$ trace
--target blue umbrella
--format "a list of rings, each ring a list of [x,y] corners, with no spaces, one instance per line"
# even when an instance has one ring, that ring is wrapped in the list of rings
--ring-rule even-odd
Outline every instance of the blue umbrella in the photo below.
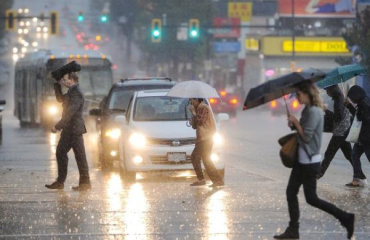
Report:
[[[367,69],[363,66],[359,64],[353,64],[349,65],[346,65],[334,68],[326,74],[325,78],[324,78],[318,82],[317,81],[317,86],[321,88],[324,88],[344,82],[356,76],[363,74],[367,74]]]

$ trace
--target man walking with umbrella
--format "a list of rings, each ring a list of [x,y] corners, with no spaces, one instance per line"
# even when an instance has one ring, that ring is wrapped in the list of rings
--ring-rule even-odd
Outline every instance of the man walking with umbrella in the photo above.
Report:
[[[211,159],[211,156],[213,144],[213,139],[216,132],[216,126],[211,109],[204,101],[204,99],[211,98],[220,98],[220,97],[215,89],[209,85],[200,81],[192,80],[190,81],[185,81],[175,85],[168,93],[167,96],[185,98],[190,99],[191,106],[189,108],[190,113],[191,111],[192,116],[190,123],[193,129],[196,129],[196,143],[191,158],[194,169],[198,180],[191,184],[191,186],[198,186],[205,185],[206,183],[202,170],[201,160],[203,163],[207,173],[213,183],[210,187],[218,187],[224,185],[223,177],[220,177]],[[187,110],[185,106],[185,115]]]
[[[211,111],[210,107],[201,99],[195,98],[191,98],[191,105],[189,109],[193,116],[190,122],[193,128],[196,129],[196,136],[197,140],[193,152],[191,156],[192,163],[198,180],[189,186],[198,186],[205,185],[206,183],[202,170],[201,163],[202,159],[207,173],[209,177],[213,183],[210,187],[218,187],[224,185],[224,181],[219,175],[211,159],[211,156],[213,144],[213,138],[216,131],[216,127]]]
[[[62,119],[53,127],[52,132],[62,131],[60,139],[56,150],[56,154],[58,166],[58,178],[54,183],[45,185],[46,188],[53,189],[63,189],[67,175],[68,159],[67,153],[72,149],[73,149],[80,175],[79,186],[73,187],[71,188],[77,191],[91,189],[88,165],[85,150],[83,136],[82,134],[87,133],[82,115],[85,99],[82,91],[78,83],[78,77],[76,73],[72,72],[64,75],[60,81],[54,85],[56,97],[58,101],[63,103],[63,110]],[[60,83],[61,84],[68,88],[68,93],[63,96]]]

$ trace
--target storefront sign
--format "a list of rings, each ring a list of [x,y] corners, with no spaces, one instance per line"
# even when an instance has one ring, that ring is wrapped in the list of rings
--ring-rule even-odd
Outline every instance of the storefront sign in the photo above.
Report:
[[[347,47],[346,43],[342,37],[296,37],[295,42],[295,48],[294,50],[298,57],[299,56],[349,56],[351,55]],[[261,39],[261,43],[262,53],[267,56],[290,56],[293,50],[292,45],[292,37],[265,37]]]
[[[228,17],[231,18],[239,18],[244,22],[250,22],[252,15],[252,2],[229,2],[228,5]]]
[[[245,46],[246,50],[253,51],[259,51],[259,40],[257,39],[251,38],[247,38],[245,41]]]
[[[213,44],[213,48],[214,52],[219,53],[236,53],[240,51],[241,47],[239,42],[214,42]]]
[[[347,48],[346,43],[343,39],[342,41],[295,41],[295,52],[307,52],[307,53],[311,52],[320,53],[318,52],[335,53],[348,53],[348,49]],[[292,41],[288,40],[287,41],[283,41],[283,45],[282,47],[284,52],[292,52]]]

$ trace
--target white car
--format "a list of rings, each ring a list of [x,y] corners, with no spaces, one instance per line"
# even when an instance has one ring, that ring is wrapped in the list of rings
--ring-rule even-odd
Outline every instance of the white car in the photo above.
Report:
[[[117,135],[120,135],[119,160],[120,170],[122,177],[132,180],[136,178],[136,172],[144,172],[170,170],[192,170],[191,154],[195,146],[196,138],[196,132],[189,124],[185,112],[189,99],[179,98],[167,97],[168,90],[147,90],[135,92],[131,100],[125,116],[116,116],[115,121],[121,123],[121,129],[117,129]],[[217,132],[214,137],[214,144],[211,158],[220,174],[223,178],[225,166],[224,160],[221,156],[222,148],[222,136]],[[224,113],[220,113],[215,120],[218,130],[220,121],[227,121],[230,117]]]

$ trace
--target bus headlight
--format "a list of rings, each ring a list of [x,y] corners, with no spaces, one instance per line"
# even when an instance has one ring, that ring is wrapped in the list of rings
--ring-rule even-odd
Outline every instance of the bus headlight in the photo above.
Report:
[[[48,109],[48,110],[51,115],[55,115],[58,111],[58,108],[54,106],[50,106]]]
[[[220,134],[216,132],[213,137],[214,144],[217,145],[221,145],[223,143],[223,139],[221,135]]]
[[[121,135],[121,130],[118,128],[112,128],[114,129],[110,129],[106,132],[105,136],[109,137],[113,139],[118,139]]]
[[[132,133],[134,134],[131,134],[129,138],[129,143],[130,141],[131,145],[137,148],[143,148],[146,144],[146,140],[145,136],[137,133]]]

